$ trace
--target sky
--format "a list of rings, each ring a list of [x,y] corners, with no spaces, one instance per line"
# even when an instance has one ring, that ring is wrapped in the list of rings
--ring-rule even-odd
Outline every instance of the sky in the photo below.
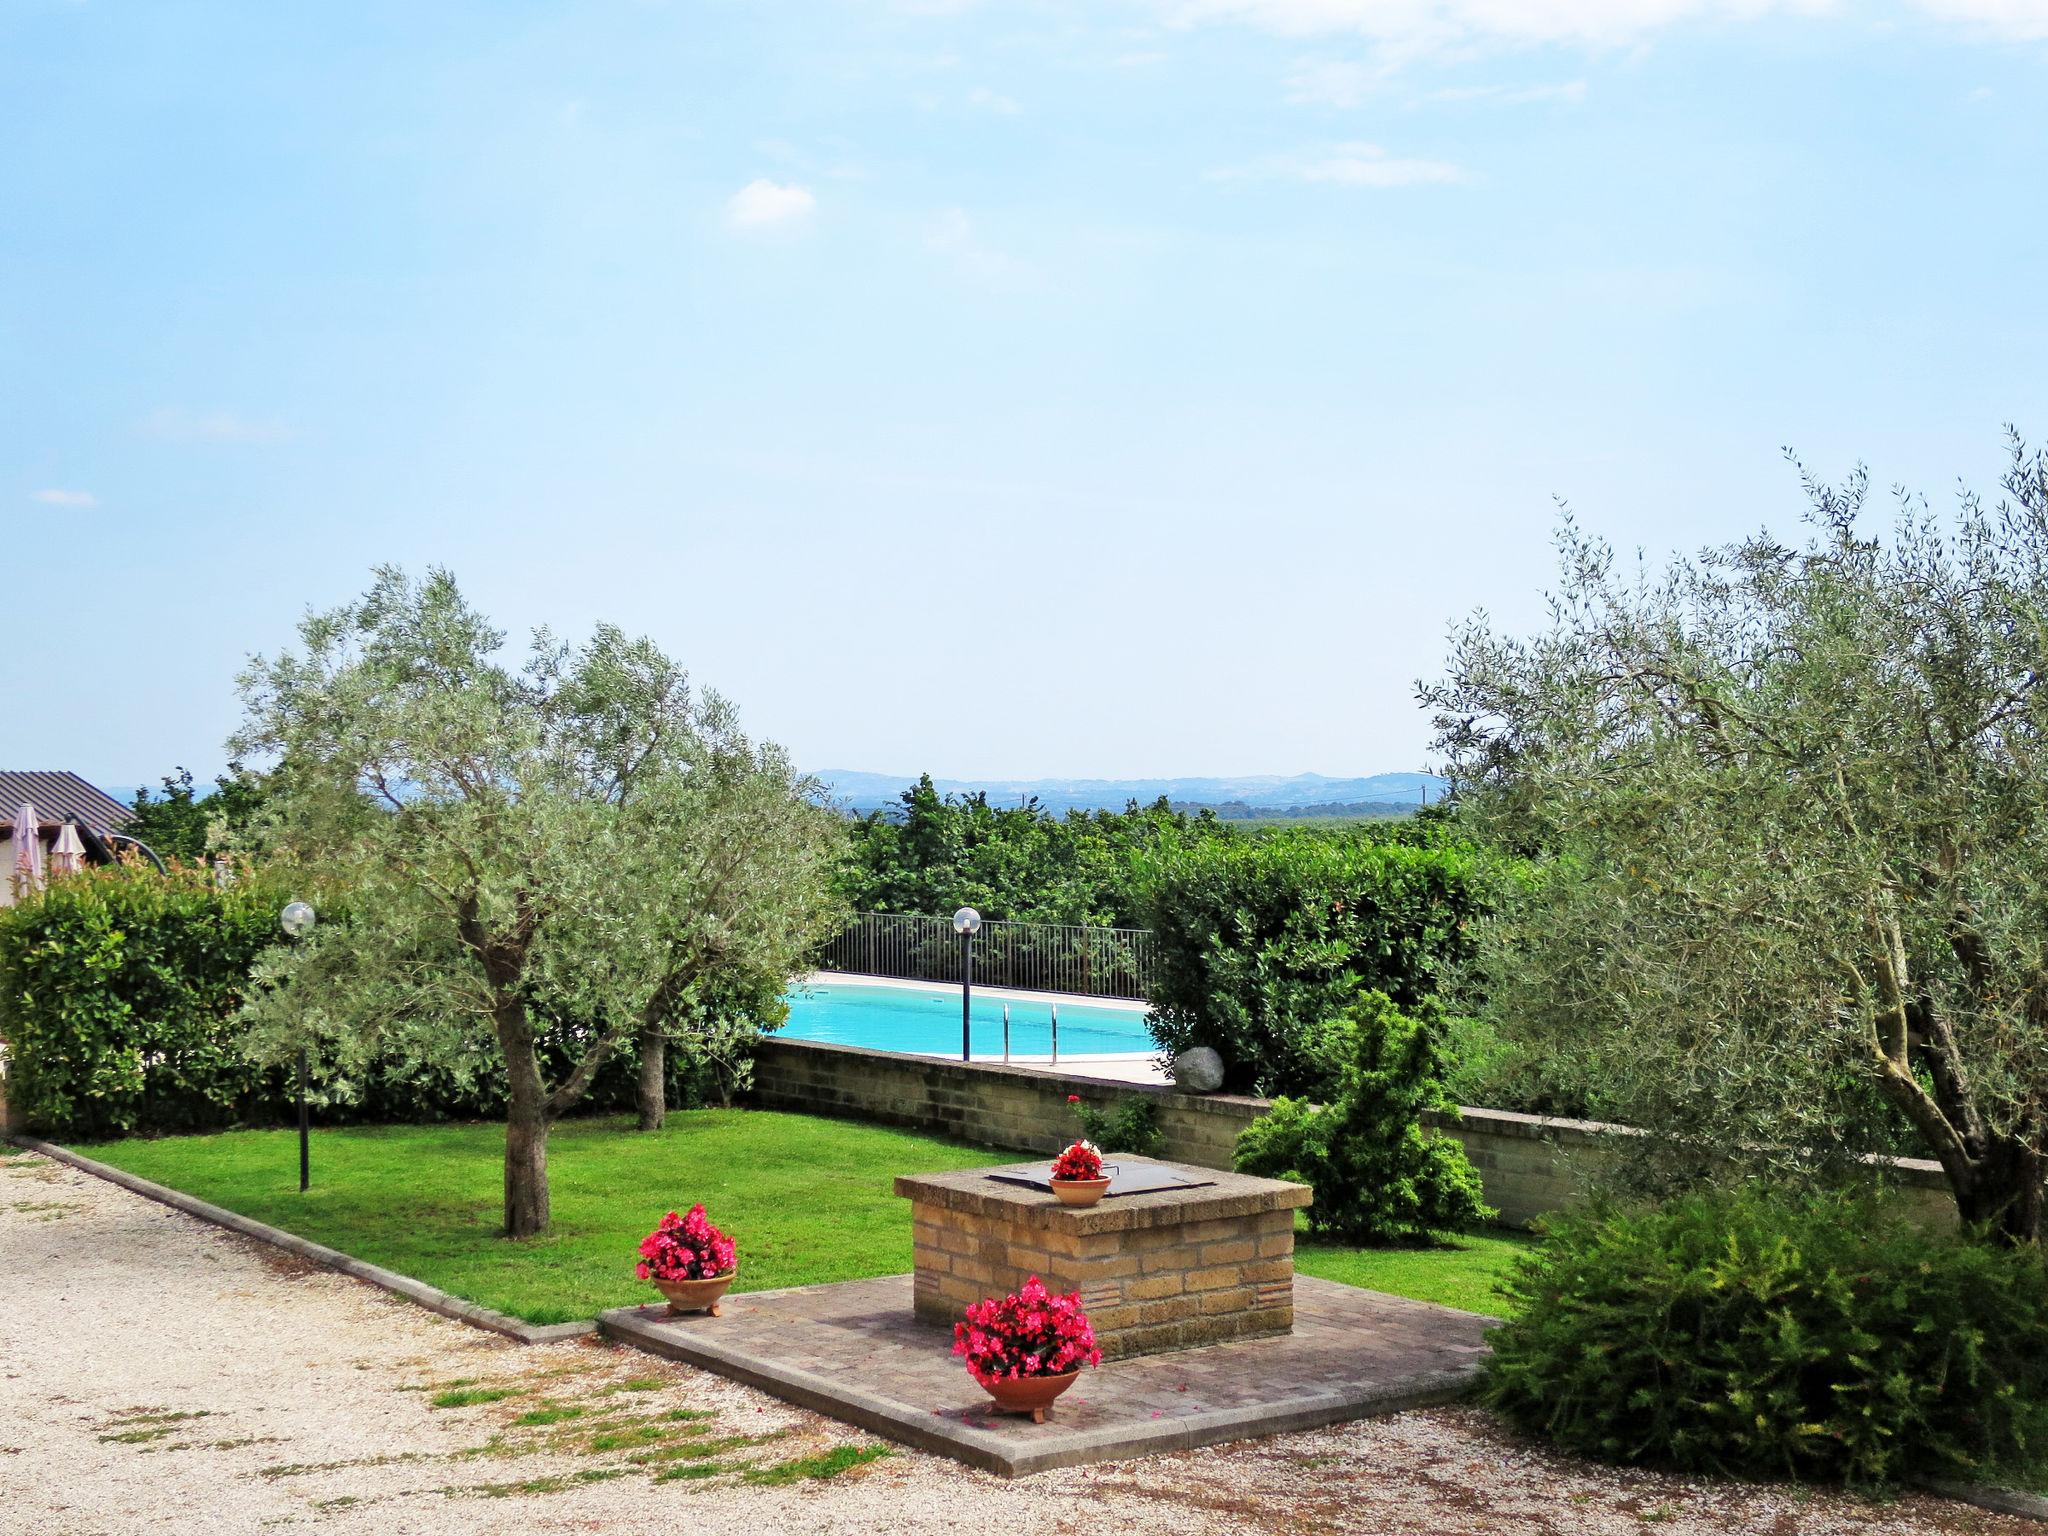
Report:
[[[109,785],[222,767],[245,657],[291,646],[299,616],[359,594],[377,563],[444,567],[513,636],[609,621],[652,636],[804,765],[989,777],[1385,772],[1425,766],[1430,732],[1413,684],[1441,668],[1448,625],[1478,608],[1512,629],[1539,622],[1559,499],[1622,548],[1662,556],[1797,522],[1803,501],[1785,447],[1830,479],[1860,462],[1947,505],[1958,482],[1994,489],[2007,424],[2048,437],[2048,0],[1733,0],[836,0],[292,4],[0,0],[0,535],[14,559],[0,607],[0,768],[71,768]]]

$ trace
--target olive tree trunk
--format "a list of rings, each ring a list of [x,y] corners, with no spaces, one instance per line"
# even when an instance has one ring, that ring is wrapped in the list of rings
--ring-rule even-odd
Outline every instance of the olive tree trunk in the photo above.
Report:
[[[508,1237],[520,1238],[538,1235],[547,1229],[551,1219],[546,1147],[550,1128],[548,1118],[514,1109],[508,1116],[504,1170],[504,1230]]]
[[[658,1024],[647,1024],[642,1027],[639,1038],[638,1129],[644,1132],[659,1131],[664,1124],[666,1111],[666,1033]]]
[[[508,1099],[504,1171],[504,1232],[511,1238],[529,1237],[544,1232],[550,1224],[550,1196],[547,1166],[547,1143],[552,1119],[531,1037],[522,1017],[506,1052],[510,1084]]]
[[[2044,1163],[2041,1151],[2016,1138],[2000,1137],[1990,1141],[1979,1157],[1971,1160],[1965,1169],[1946,1168],[1960,1218],[1964,1225],[1979,1228],[2000,1243],[2014,1247],[2038,1244],[2043,1238],[2044,1196]]]

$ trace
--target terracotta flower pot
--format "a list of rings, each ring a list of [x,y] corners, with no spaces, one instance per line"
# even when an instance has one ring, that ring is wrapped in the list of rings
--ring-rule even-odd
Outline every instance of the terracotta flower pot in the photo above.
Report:
[[[1020,1377],[1015,1379],[996,1378],[977,1379],[979,1384],[989,1395],[999,1411],[1030,1414],[1034,1423],[1043,1423],[1051,1404],[1074,1383],[1080,1373],[1078,1368],[1057,1375]]]
[[[655,1278],[652,1282],[668,1300],[668,1311],[672,1316],[692,1312],[705,1312],[715,1317],[720,1315],[719,1300],[736,1279],[737,1267],[722,1275],[693,1280],[671,1282]]]
[[[1081,1180],[1053,1178],[1049,1180],[1052,1190],[1062,1202],[1070,1206],[1083,1207],[1092,1205],[1102,1199],[1111,1184],[1111,1178],[1106,1176],[1095,1179]]]

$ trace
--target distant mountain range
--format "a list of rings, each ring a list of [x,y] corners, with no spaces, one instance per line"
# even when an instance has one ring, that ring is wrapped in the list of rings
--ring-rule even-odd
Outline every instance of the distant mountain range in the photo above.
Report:
[[[1043,808],[1056,815],[1070,810],[1121,809],[1131,800],[1147,806],[1163,795],[1178,808],[1212,807],[1228,817],[1397,815],[1440,797],[1445,781],[1430,774],[1403,772],[1344,778],[1316,774],[1128,779],[934,780],[941,795],[985,792],[994,805],[1014,805],[1035,796]],[[893,807],[918,776],[828,768],[815,774],[842,801],[858,812]],[[134,803],[135,786],[104,786],[105,792],[125,804]],[[210,782],[199,786],[202,798],[214,788]]]
[[[1445,782],[1433,775],[1409,772],[1345,778],[1317,774],[1129,779],[934,780],[941,794],[986,793],[993,804],[1016,804],[1031,796],[1055,815],[1069,810],[1122,809],[1128,801],[1149,804],[1163,795],[1178,806],[1244,807],[1238,814],[1269,815],[1327,807],[1330,814],[1370,814],[1359,809],[1367,804],[1385,806],[1390,813],[1439,798]],[[815,774],[856,811],[895,806],[902,792],[914,784],[917,777],[846,769],[824,769]]]

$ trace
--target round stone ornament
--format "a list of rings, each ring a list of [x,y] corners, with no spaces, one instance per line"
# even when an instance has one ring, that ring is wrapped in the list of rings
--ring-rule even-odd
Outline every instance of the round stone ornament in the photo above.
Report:
[[[1170,1064],[1170,1074],[1176,1086],[1189,1091],[1201,1093],[1213,1092],[1222,1085],[1224,1074],[1223,1063],[1219,1053],[1212,1048],[1204,1046],[1191,1048],[1176,1055]]]

